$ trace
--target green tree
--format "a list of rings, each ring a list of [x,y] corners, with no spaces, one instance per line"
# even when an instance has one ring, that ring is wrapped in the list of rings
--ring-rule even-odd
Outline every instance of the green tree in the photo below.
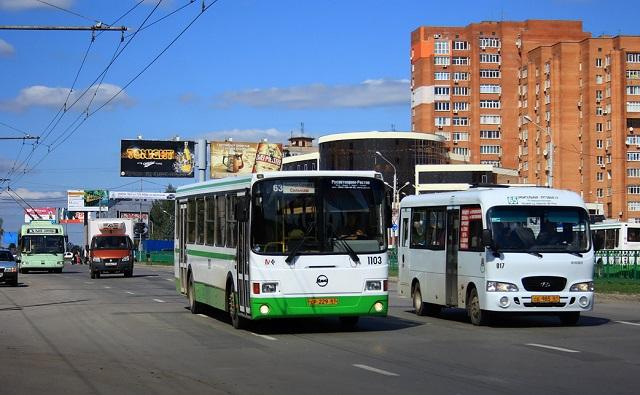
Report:
[[[151,232],[149,238],[157,240],[174,240],[175,214],[175,200],[155,200],[152,205],[150,212]],[[166,193],[175,193],[176,189],[170,183],[165,190]]]

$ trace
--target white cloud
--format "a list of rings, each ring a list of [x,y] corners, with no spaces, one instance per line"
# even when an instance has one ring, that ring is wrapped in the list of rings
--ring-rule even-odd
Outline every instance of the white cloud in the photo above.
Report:
[[[0,38],[0,56],[7,57],[12,56],[15,52],[15,50],[13,46],[4,40]]]
[[[0,109],[19,111],[35,107],[40,107],[59,108],[66,102],[70,89],[68,88],[56,88],[38,85],[25,88],[21,90],[18,96],[14,99],[0,103]],[[74,102],[79,101],[70,109],[74,111],[84,111],[91,101],[90,110],[95,109],[106,102],[122,89],[115,85],[102,83],[98,88],[98,84],[93,86],[81,97],[85,89],[78,89],[73,91],[69,97],[66,105],[71,106]],[[112,108],[118,106],[132,106],[133,100],[123,91],[107,105],[107,108]]]
[[[43,8],[48,7],[53,10],[54,8],[42,2],[34,0],[0,0],[0,9],[15,10],[23,10],[37,8]],[[46,2],[59,7],[66,8],[70,7],[73,3],[73,0],[47,0]]]
[[[408,80],[380,80],[367,80],[358,84],[329,86],[321,84],[284,88],[257,89],[237,92],[227,92],[222,94],[219,104],[224,105],[240,104],[252,107],[277,107],[293,109],[316,108],[355,108],[382,107],[404,105],[408,106],[410,102],[410,89]]]
[[[266,139],[271,142],[278,143],[283,142],[290,136],[286,133],[274,128],[267,129],[233,129],[209,132],[200,137],[210,141],[223,141],[229,138],[233,138],[234,141],[243,142],[256,142]]]
[[[17,189],[11,189],[12,193],[13,194],[9,195],[6,190],[0,192],[0,199],[13,200],[12,196],[15,197],[16,195],[23,199],[23,200],[36,199],[59,198],[67,196],[66,192],[52,191],[31,191],[22,187]]]

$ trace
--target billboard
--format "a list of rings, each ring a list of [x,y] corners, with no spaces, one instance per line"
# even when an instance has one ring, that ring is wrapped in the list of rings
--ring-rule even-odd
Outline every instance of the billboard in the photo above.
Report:
[[[67,209],[70,211],[107,211],[109,202],[109,194],[107,190],[67,190],[68,198]]]
[[[194,159],[193,155],[195,143],[191,141],[171,141],[149,140],[121,140],[121,170],[120,175],[123,177],[160,177],[183,178],[192,178],[194,175]]]
[[[47,207],[41,208],[25,208],[24,222],[27,223],[31,222],[33,220],[49,220],[53,223],[56,223],[57,219],[57,208]]]
[[[145,212],[139,213],[141,212],[120,212],[119,214],[119,218],[132,219],[136,222],[143,222],[148,224],[149,222],[149,213]]]
[[[84,224],[84,212],[80,211],[70,211],[64,208],[60,208],[58,212],[58,222],[62,224]]]
[[[109,191],[109,199],[137,200],[175,200],[175,193],[167,193],[145,192],[141,192],[113,191]]]
[[[214,141],[210,143],[210,174],[211,178],[220,178],[237,175],[269,171],[280,171],[282,163],[282,144],[263,142],[257,143],[224,141],[218,142]]]

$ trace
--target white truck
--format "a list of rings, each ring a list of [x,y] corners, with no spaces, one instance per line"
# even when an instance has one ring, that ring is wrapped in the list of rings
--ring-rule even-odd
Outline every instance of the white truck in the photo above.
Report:
[[[92,279],[100,278],[101,273],[123,273],[125,277],[131,277],[133,273],[134,259],[133,227],[134,223],[132,219],[116,218],[100,218],[89,220],[88,226],[89,254],[90,275]]]

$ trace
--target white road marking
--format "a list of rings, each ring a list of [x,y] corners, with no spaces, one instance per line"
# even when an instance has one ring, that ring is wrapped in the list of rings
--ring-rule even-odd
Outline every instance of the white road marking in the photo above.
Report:
[[[250,332],[252,335],[263,338],[269,340],[276,341],[277,339],[273,337],[265,335],[258,334],[251,332]]]
[[[208,318],[208,316],[204,314],[196,314],[199,316],[203,317]]]
[[[130,291],[126,291],[127,294],[134,295],[135,293]]]
[[[166,280],[169,281],[173,282],[176,280],[167,278]]]
[[[372,367],[367,365],[359,364],[353,364],[353,366],[362,369],[376,373],[388,376],[399,376],[399,374]]]
[[[580,351],[564,348],[546,345],[533,343],[528,343],[524,345],[554,350],[563,352],[572,353],[579,353]]]
[[[624,321],[614,321],[614,322],[622,324],[637,326],[640,326],[640,323],[636,323]]]
[[[165,303],[165,301],[160,299],[152,299],[155,301],[159,303]]]
[[[111,287],[109,286],[104,286],[105,289],[111,289]]]
[[[93,284],[93,282],[83,282],[86,284]]]

